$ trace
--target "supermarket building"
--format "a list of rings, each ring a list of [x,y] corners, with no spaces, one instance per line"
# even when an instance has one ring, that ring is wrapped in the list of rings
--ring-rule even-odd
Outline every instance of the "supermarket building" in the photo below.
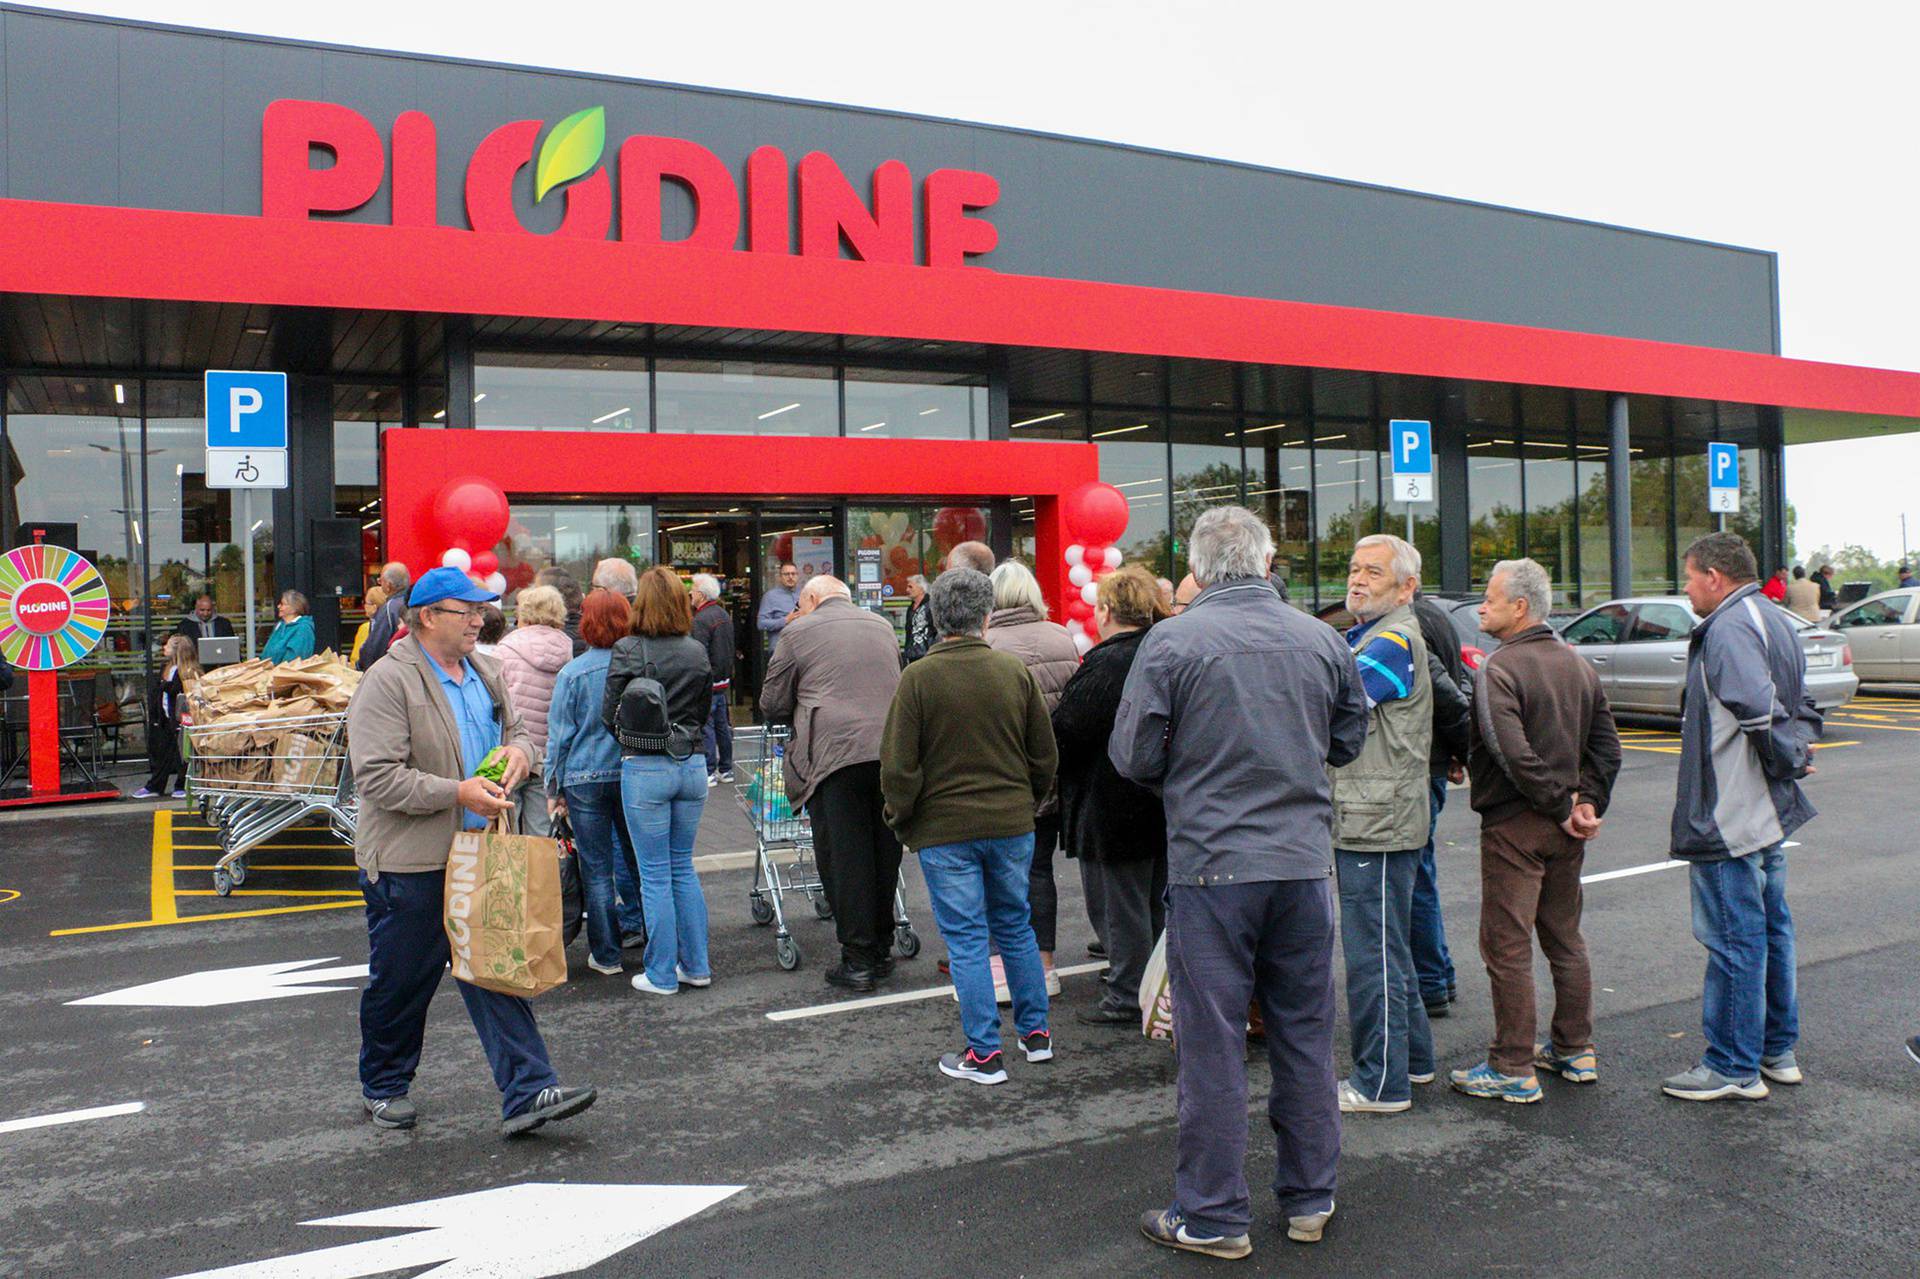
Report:
[[[0,469],[0,528],[69,523],[117,602],[107,659],[130,683],[200,588],[239,609],[236,503],[204,483],[202,372],[276,369],[290,375],[290,483],[257,509],[261,581],[310,596],[323,643],[350,637],[367,573],[392,556],[420,571],[442,551],[426,517],[437,487],[461,473],[495,477],[513,504],[500,567],[516,587],[549,562],[584,572],[603,554],[719,573],[751,644],[751,606],[782,556],[852,575],[858,551],[874,552],[889,600],[965,535],[1036,559],[1051,590],[1060,580],[1054,496],[1094,474],[1128,495],[1124,555],[1177,579],[1191,522],[1212,503],[1243,501],[1270,521],[1292,600],[1310,609],[1339,597],[1353,540],[1407,519],[1388,487],[1386,423],[1404,417],[1432,422],[1438,500],[1411,512],[1431,587],[1474,590],[1497,559],[1526,553],[1549,567],[1561,605],[1674,588],[1680,550],[1708,527],[1706,443],[1740,447],[1740,529],[1770,565],[1783,555],[1782,447],[1791,440],[1914,427],[1920,376],[1781,358],[1772,254],[1292,173],[964,123],[675,86],[195,31],[0,6],[5,115],[0,122]]]

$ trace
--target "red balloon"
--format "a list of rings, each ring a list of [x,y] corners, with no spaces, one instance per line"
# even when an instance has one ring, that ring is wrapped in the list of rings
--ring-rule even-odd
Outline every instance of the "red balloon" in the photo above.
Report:
[[[934,518],[932,531],[936,546],[943,552],[963,542],[984,540],[986,533],[985,522],[978,508],[953,506],[942,508]]]
[[[487,577],[497,570],[499,566],[498,558],[495,553],[489,550],[483,550],[471,555],[471,571],[483,579]]]
[[[523,561],[506,568],[504,572],[509,591],[521,590],[531,585],[536,575],[536,571],[532,564]]]
[[[1094,615],[1094,608],[1079,595],[1075,595],[1067,604],[1067,611],[1069,616],[1083,622],[1090,622]]]
[[[1117,541],[1125,532],[1131,515],[1126,496],[1116,486],[1093,480],[1080,486],[1068,494],[1065,503],[1065,521],[1074,540],[1090,548],[1097,543],[1103,545]]]
[[[776,570],[778,564],[791,561],[793,554],[793,538],[791,533],[783,533],[776,538],[773,548],[774,557],[776,561]]]
[[[432,506],[433,517],[439,528],[441,544],[457,545],[477,555],[498,543],[506,532],[510,516],[509,503],[503,490],[491,480],[476,476],[466,476],[449,481],[436,496]]]

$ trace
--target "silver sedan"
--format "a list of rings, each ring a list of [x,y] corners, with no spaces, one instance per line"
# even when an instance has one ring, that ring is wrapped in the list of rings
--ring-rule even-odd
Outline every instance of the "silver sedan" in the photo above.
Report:
[[[1825,624],[1845,638],[1853,650],[1855,674],[1865,682],[1920,682],[1920,617],[1916,617],[1916,608],[1920,603],[1920,591],[1908,589],[1882,592],[1838,612]]]
[[[1684,692],[1689,635],[1700,620],[1682,596],[1621,599],[1603,603],[1576,617],[1561,630],[1562,638],[1595,669],[1613,710],[1678,717]],[[1792,617],[1807,657],[1806,690],[1822,711],[1846,704],[1859,685],[1847,640],[1841,633]]]

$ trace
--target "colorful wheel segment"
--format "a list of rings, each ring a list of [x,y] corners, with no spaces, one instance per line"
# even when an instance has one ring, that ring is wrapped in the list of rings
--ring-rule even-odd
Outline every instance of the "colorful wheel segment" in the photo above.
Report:
[[[112,605],[104,582],[90,562],[75,552],[49,544],[17,547],[0,555],[0,657],[18,669],[50,671],[76,663],[92,652],[106,632]]]

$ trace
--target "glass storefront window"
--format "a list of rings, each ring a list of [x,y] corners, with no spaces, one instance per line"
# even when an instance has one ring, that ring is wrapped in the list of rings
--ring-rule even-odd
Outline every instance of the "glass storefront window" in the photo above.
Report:
[[[988,392],[985,377],[973,373],[944,375],[928,373],[849,368],[845,375],[846,434],[853,438],[921,438],[986,439]]]
[[[1171,567],[1171,538],[1167,475],[1167,451],[1165,425],[1159,414],[1108,411],[1092,414],[1091,437],[1099,450],[1099,477],[1126,495],[1130,509],[1130,521],[1118,544],[1126,563],[1139,563],[1157,576],[1169,575]]]
[[[645,503],[596,505],[556,504],[514,501],[512,505],[507,535],[494,549],[508,588],[501,605],[511,611],[519,590],[531,584],[538,571],[554,564],[569,570],[584,591],[590,589],[593,566],[602,558],[624,557],[643,570],[654,563],[655,523],[653,508]]]
[[[648,374],[644,357],[603,355],[549,355],[485,352],[475,355],[473,421],[481,429],[550,429],[643,432],[648,429]]]
[[[752,362],[661,360],[656,365],[655,397],[659,431],[784,436],[830,436],[839,434],[839,396],[833,368],[821,366],[756,364]],[[716,477],[715,489],[725,490],[724,477]]]
[[[1291,600],[1309,610],[1315,606],[1311,566],[1313,490],[1311,449],[1308,430],[1304,426],[1262,417],[1244,419],[1245,504],[1264,520],[1275,538],[1274,575],[1287,583]]]
[[[334,390],[334,512],[337,518],[355,518],[361,529],[362,584],[376,577],[384,558],[384,515],[379,493],[378,450],[380,433],[403,422],[403,397],[400,387],[370,386],[341,383]],[[342,597],[343,621],[351,623],[361,605],[357,594]]]
[[[1188,539],[1195,522],[1209,507],[1241,503],[1242,461],[1237,419],[1228,416],[1175,415],[1171,421],[1171,481],[1174,528],[1172,564],[1166,575],[1177,583],[1188,571]]]
[[[1316,421],[1312,433],[1316,516],[1319,532],[1317,601],[1321,606],[1344,599],[1348,569],[1357,539],[1382,530],[1379,479],[1383,459],[1377,447],[1377,433],[1372,424]]]
[[[1612,598],[1610,523],[1608,500],[1608,437],[1606,397],[1597,393],[1577,392],[1573,394],[1576,514],[1579,545],[1579,594],[1574,604],[1585,608]]]
[[[1009,438],[1016,441],[1047,440],[1085,440],[1088,434],[1087,415],[1083,409],[1053,405],[1016,405],[1011,409]]]
[[[1521,555],[1523,514],[1521,464],[1522,449],[1510,426],[1469,428],[1466,439],[1470,530],[1470,585],[1475,590],[1483,589],[1494,563]]]
[[[1578,560],[1575,543],[1574,468],[1566,392],[1553,389],[1522,387],[1524,488],[1527,555],[1546,568],[1553,586],[1553,601],[1556,606],[1572,605],[1578,591]]]

